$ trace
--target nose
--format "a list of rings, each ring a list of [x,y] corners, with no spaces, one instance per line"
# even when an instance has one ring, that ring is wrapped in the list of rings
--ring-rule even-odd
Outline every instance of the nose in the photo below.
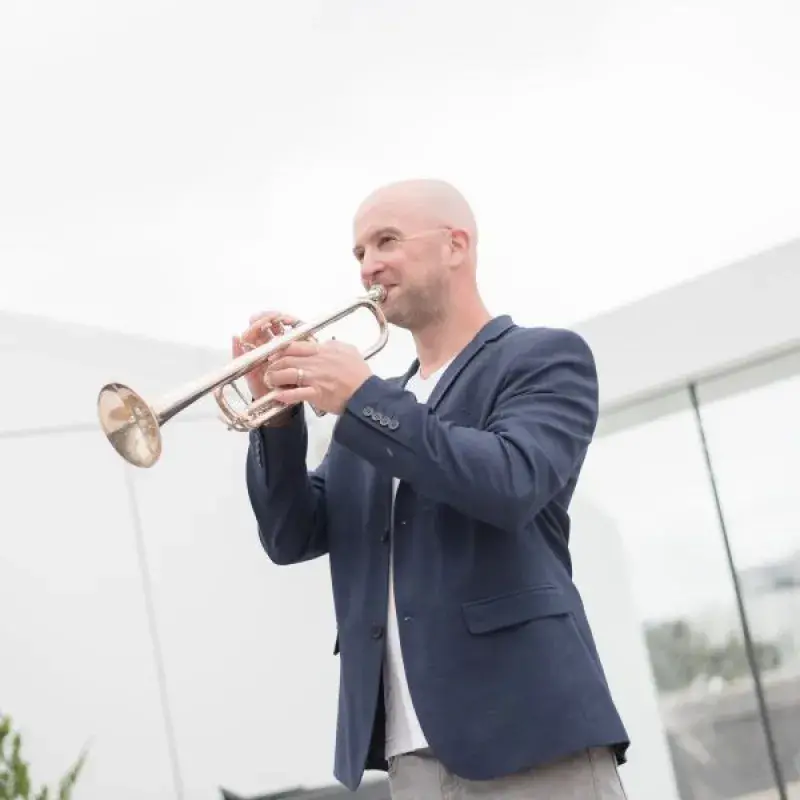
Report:
[[[361,275],[362,283],[366,286],[379,282],[380,276],[386,267],[383,261],[368,250],[363,257],[361,264]]]

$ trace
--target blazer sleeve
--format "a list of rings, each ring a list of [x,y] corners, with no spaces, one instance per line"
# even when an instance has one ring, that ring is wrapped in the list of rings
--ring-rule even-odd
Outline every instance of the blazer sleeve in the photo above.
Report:
[[[527,331],[524,343],[510,365],[484,429],[467,428],[441,419],[428,406],[418,403],[413,394],[372,375],[351,398],[334,432],[337,441],[373,464],[379,470],[409,483],[417,492],[496,527],[513,531],[523,526],[575,476],[594,434],[598,412],[598,385],[594,357],[587,343],[576,333],[565,330],[549,330],[543,333]]]
[[[303,408],[299,406],[286,427],[266,427],[251,432],[246,464],[246,475],[248,494],[258,526],[259,538],[267,554],[274,563],[284,565],[307,561],[328,553],[325,501],[325,474],[327,466],[327,456],[316,470],[309,472],[306,465],[308,434]]]

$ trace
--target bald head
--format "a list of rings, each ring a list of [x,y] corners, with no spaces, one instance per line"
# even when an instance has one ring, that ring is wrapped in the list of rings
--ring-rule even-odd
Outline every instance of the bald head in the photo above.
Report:
[[[391,183],[381,187],[371,193],[360,205],[355,216],[356,225],[364,216],[377,207],[393,208],[396,212],[413,216],[432,228],[439,227],[462,230],[468,235],[472,252],[476,249],[478,235],[476,219],[470,206],[463,194],[447,181],[432,179],[415,179]]]
[[[450,309],[468,302],[477,295],[475,272],[476,267],[477,227],[474,215],[464,196],[445,180],[404,180],[383,186],[371,193],[359,206],[354,219],[354,253],[361,265],[362,282],[367,286],[378,282],[388,290],[382,309],[391,323],[415,331],[437,324],[450,313]]]

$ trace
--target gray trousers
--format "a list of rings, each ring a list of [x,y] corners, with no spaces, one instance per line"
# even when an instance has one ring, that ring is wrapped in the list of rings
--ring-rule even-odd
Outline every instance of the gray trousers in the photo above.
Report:
[[[389,781],[392,800],[471,800],[479,798],[497,800],[627,800],[618,773],[615,758],[607,748],[588,750],[545,766],[490,781],[470,781],[453,775],[427,750],[397,756],[389,760]]]

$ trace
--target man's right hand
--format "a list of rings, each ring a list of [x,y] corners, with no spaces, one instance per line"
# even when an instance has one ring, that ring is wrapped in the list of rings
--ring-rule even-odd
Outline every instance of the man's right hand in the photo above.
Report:
[[[235,359],[248,351],[284,334],[287,330],[301,322],[296,317],[275,311],[264,311],[251,316],[247,330],[240,336],[233,337],[232,346],[232,354]],[[248,387],[254,399],[259,399],[268,393],[272,389],[266,382],[266,373],[268,365],[274,359],[270,360],[250,371],[246,377]],[[280,357],[280,352],[275,357]]]

